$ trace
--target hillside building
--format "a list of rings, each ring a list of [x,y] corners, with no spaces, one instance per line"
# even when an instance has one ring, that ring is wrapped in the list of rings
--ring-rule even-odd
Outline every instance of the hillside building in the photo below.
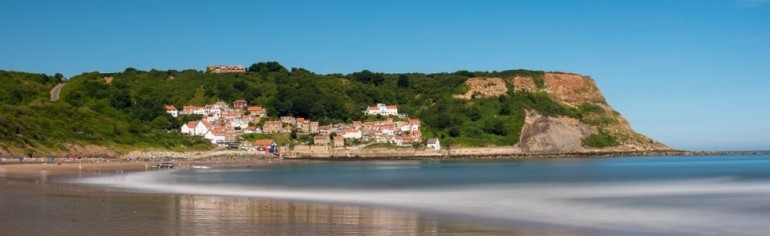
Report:
[[[246,72],[246,68],[244,66],[240,65],[212,65],[207,67],[207,73],[244,73]]]
[[[166,108],[166,112],[172,116],[173,117],[178,117],[178,111],[176,107],[170,105],[166,105],[165,108]]]
[[[397,106],[393,105],[386,105],[382,103],[379,103],[374,106],[368,107],[366,111],[365,110],[366,115],[378,115],[387,116],[391,115],[395,116],[398,115],[398,111]]]

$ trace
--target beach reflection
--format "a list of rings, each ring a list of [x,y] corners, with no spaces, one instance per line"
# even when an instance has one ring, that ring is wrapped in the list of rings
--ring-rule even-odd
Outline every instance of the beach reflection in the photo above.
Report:
[[[72,186],[49,185],[45,188],[35,183],[0,191],[0,227],[6,235],[108,235],[114,233],[132,235],[316,235],[320,234],[333,235],[349,234],[364,235],[437,235],[441,234],[490,235],[511,235],[516,233],[508,231],[496,231],[489,228],[472,226],[453,220],[449,220],[429,214],[405,210],[395,210],[339,204],[314,203],[246,198],[211,196],[167,195],[140,194],[96,191]]]
[[[286,234],[346,234],[350,233],[372,235],[421,235],[433,233],[438,233],[438,226],[435,218],[423,217],[415,212],[365,208],[351,205],[337,205],[314,203],[296,202],[210,196],[179,196],[174,199],[174,204],[167,204],[169,218],[177,218],[181,227],[179,233],[184,234],[200,234],[200,233],[221,235],[226,234],[259,234],[263,235]]]

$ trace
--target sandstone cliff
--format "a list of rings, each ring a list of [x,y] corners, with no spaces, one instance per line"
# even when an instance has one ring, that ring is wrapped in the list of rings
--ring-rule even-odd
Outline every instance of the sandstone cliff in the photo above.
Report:
[[[577,113],[577,117],[548,117],[535,110],[527,110],[519,141],[515,146],[524,152],[557,152],[606,151],[635,151],[670,150],[669,147],[634,131],[626,119],[609,105],[592,78],[576,74],[547,72],[536,77],[520,76],[515,76],[508,78],[470,78],[466,84],[469,90],[467,93],[455,97],[464,99],[483,98],[502,96],[512,90],[516,92],[545,93],[554,101],[573,110]],[[583,142],[590,135],[606,134],[613,138],[615,144],[604,147],[591,147]]]

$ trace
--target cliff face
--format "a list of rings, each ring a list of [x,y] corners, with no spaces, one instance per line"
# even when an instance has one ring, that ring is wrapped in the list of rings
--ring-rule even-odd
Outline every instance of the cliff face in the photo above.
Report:
[[[670,150],[669,147],[634,131],[626,119],[619,113],[609,106],[593,79],[589,77],[575,74],[561,73],[545,73],[540,77],[515,76],[510,78],[471,78],[468,83],[469,91],[462,97],[466,99],[500,96],[508,91],[505,85],[517,92],[544,93],[554,101],[577,112],[579,117],[548,117],[535,110],[527,110],[519,141],[515,146],[525,152],[571,152],[603,150],[608,151],[633,151]],[[615,144],[599,148],[586,145],[583,141],[591,135],[606,134],[614,138]]]
[[[597,128],[581,123],[578,119],[563,117],[548,117],[543,115],[536,111],[527,111],[524,126],[521,133],[520,142],[515,146],[525,152],[578,152],[587,150],[582,146],[582,140],[588,136],[597,132]]]

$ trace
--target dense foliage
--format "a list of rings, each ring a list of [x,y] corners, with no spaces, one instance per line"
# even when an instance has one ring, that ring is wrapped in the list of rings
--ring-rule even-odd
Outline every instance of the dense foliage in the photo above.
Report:
[[[469,77],[502,77],[523,76],[532,77],[539,88],[544,86],[542,71],[513,70],[498,72],[477,72],[384,74],[366,70],[349,74],[336,74],[320,75],[301,68],[286,69],[277,62],[260,62],[249,66],[246,73],[211,74],[196,70],[142,71],[130,68],[118,73],[89,72],[72,77],[63,88],[59,103],[50,103],[47,92],[61,79],[61,75],[51,76],[13,72],[0,72],[0,110],[0,135],[3,147],[60,147],[59,143],[79,143],[118,147],[176,148],[207,147],[205,140],[181,136],[176,130],[185,122],[200,117],[187,117],[173,118],[164,112],[163,105],[173,105],[180,109],[185,105],[202,105],[223,101],[230,103],[238,99],[245,99],[252,105],[263,105],[271,117],[290,115],[318,120],[323,124],[367,119],[362,112],[366,107],[376,103],[397,104],[400,111],[423,122],[423,137],[441,137],[448,144],[470,146],[517,144],[525,116],[525,109],[536,110],[548,116],[566,116],[580,119],[585,114],[599,112],[589,105],[576,108],[570,108],[553,101],[545,93],[513,92],[501,97],[469,100],[456,99],[451,95],[463,93],[468,89],[464,84]]]
[[[42,74],[38,74],[18,72],[0,71],[0,104],[8,104],[12,105],[27,104],[40,99],[45,100],[49,95],[48,91],[56,84],[56,78]]]
[[[137,102],[141,108],[147,101],[134,101],[124,95],[118,94],[110,101],[80,98],[88,103],[76,106],[68,102],[51,103],[49,91],[57,84],[58,75],[52,77],[40,74],[0,71],[0,144],[0,150],[23,155],[32,155],[63,150],[69,145],[83,145],[90,144],[110,147],[118,150],[144,148],[180,149],[184,148],[205,149],[210,148],[209,142],[199,137],[185,137],[175,132],[166,132],[172,128],[171,122],[177,120],[169,116],[155,116],[148,114],[148,109],[136,109],[131,112],[123,112],[119,109],[133,106]],[[87,83],[101,88],[92,88],[92,96],[104,96],[103,85],[91,82]],[[142,116],[153,116],[152,120],[133,118]]]
[[[604,131],[600,131],[600,132],[588,136],[588,137],[584,138],[582,142],[584,146],[588,147],[601,148],[616,146],[619,144],[616,138],[613,136],[609,134]]]

